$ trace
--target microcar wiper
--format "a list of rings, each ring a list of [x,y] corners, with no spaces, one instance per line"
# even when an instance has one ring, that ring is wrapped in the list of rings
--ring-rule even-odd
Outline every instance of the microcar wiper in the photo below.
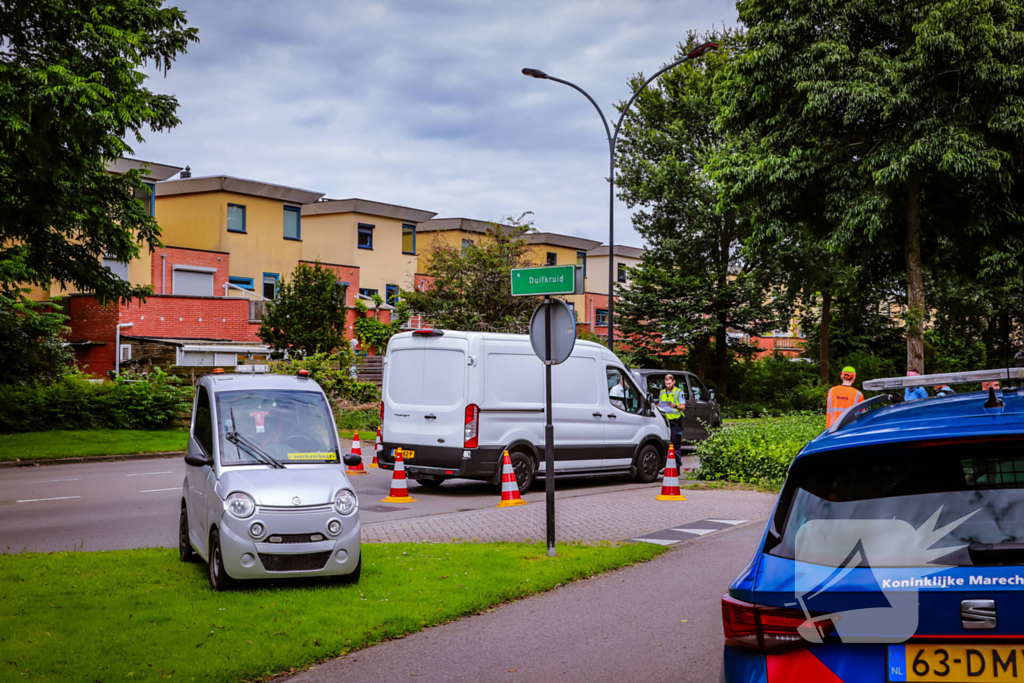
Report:
[[[999,543],[993,544],[973,542],[969,544],[968,551],[973,565],[983,565],[1020,564],[1024,559],[1024,543]]]
[[[235,420],[233,413],[233,407],[230,410],[232,425],[232,431],[226,433],[225,438],[234,445],[243,447],[252,455],[264,463],[279,469],[285,469],[285,466],[250,442],[250,441],[238,433]]]

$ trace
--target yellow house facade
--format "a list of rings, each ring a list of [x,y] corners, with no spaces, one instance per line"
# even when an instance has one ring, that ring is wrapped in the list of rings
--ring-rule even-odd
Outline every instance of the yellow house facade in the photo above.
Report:
[[[592,249],[587,253],[589,275],[588,292],[605,295],[609,293],[608,271],[609,261],[609,248],[606,244]],[[638,267],[645,252],[644,249],[622,245],[616,245],[614,249],[613,264],[614,282],[628,287],[629,277],[626,269]]]
[[[420,242],[419,227],[435,216],[434,212],[361,199],[324,200],[302,206],[303,226],[302,259],[306,261],[318,261],[336,266],[352,266],[360,268],[359,293],[365,296],[379,295],[391,304],[399,289],[413,289],[418,263]]]

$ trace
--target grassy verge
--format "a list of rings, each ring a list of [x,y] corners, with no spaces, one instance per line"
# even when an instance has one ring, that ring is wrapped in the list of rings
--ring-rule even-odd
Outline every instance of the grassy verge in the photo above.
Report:
[[[180,564],[175,550],[155,549],[86,553],[0,555],[0,624],[0,680],[147,680],[220,681],[251,680],[302,667],[498,604],[618,567],[650,559],[665,549],[649,544],[585,546],[561,545],[555,558],[547,558],[544,544],[363,544],[363,574],[359,585],[342,587],[320,582],[262,584],[218,595],[209,590],[203,564]]]
[[[120,430],[98,429],[94,430],[58,430],[39,432],[0,434],[0,461],[4,461],[145,453],[185,450],[188,431],[179,429],[165,430]]]
[[[7,461],[136,454],[185,450],[189,431],[183,429],[161,430],[118,430],[98,429],[94,430],[58,430],[39,432],[0,434],[0,462]],[[364,455],[371,455],[376,436],[375,431],[362,431],[360,435]],[[347,450],[354,435],[353,431],[340,430],[339,434],[342,441],[342,447]]]

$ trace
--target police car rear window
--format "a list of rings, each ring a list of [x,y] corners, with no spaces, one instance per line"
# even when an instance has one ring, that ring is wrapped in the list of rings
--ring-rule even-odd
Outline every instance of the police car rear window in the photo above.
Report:
[[[884,526],[864,520],[900,520],[913,541],[908,544],[906,535],[892,534],[892,541],[865,538],[864,547],[873,548],[873,556],[864,558],[864,566],[881,567],[921,566],[929,564],[963,566],[1024,565],[1024,440],[1004,438],[967,443],[953,441],[869,447],[814,455],[796,463],[780,497],[766,548],[771,555],[813,563],[816,552],[806,552],[808,533],[815,528],[814,542],[820,545],[849,544],[852,533],[884,533]],[[819,556],[834,556],[844,549],[823,547]],[[841,533],[819,533],[826,527]]]

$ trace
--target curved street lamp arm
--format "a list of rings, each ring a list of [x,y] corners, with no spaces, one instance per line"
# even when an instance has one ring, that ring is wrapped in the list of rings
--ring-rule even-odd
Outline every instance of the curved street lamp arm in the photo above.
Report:
[[[621,112],[619,119],[615,127],[614,133],[611,138],[613,147],[615,143],[623,121],[632,104],[640,94],[648,85],[662,74],[671,69],[687,61],[691,57],[687,56],[681,59],[676,61],[661,69],[646,80],[641,87],[634,92]]]
[[[602,110],[593,98],[583,89],[571,82],[548,75],[545,75],[545,79],[554,81],[568,86],[576,90],[582,94],[587,98],[597,111],[601,119],[606,131],[606,136],[609,143],[610,149],[614,146],[614,139],[607,119],[604,115]]]

